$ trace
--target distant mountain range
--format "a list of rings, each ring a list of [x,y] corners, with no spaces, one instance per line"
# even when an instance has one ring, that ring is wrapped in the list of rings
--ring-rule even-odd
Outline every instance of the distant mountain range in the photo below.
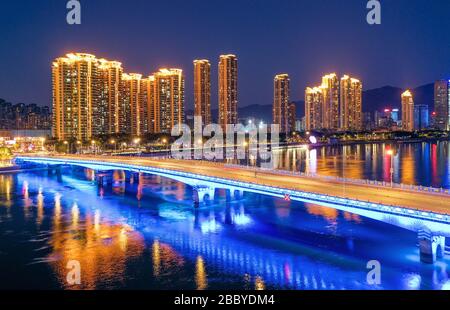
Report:
[[[401,108],[401,95],[405,89],[391,86],[384,86],[384,87],[363,91],[363,112],[367,112],[382,111],[387,108]],[[256,117],[254,118],[262,119],[266,122],[271,122],[272,118],[272,104],[264,105],[253,104],[249,106],[239,107],[238,112],[239,118]],[[427,104],[431,112],[434,108],[434,83],[423,85],[411,90],[413,94],[415,104]],[[304,116],[304,100],[297,100],[296,102],[297,118]],[[218,109],[213,109],[212,112],[213,118],[217,117],[218,113]],[[188,115],[192,115],[194,111],[187,111]]]

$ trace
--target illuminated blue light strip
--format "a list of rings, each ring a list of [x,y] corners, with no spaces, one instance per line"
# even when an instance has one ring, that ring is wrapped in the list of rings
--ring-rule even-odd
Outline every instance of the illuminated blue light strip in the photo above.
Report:
[[[67,160],[38,157],[25,157],[17,156],[17,160],[27,161],[44,164],[78,165],[83,166],[88,165],[102,167],[102,170],[109,170],[113,169],[124,170],[154,174],[161,174],[165,176],[174,178],[181,177],[201,182],[212,182],[211,187],[219,187],[213,184],[218,184],[242,189],[244,191],[250,189],[254,192],[265,195],[270,195],[281,198],[286,194],[290,195],[291,199],[307,200],[318,203],[322,203],[353,207],[357,209],[381,212],[387,214],[397,215],[417,219],[421,219],[446,224],[450,224],[450,216],[433,212],[417,210],[396,206],[392,206],[376,203],[361,201],[354,199],[343,198],[288,189],[274,186],[270,186],[215,177],[208,176],[186,172],[182,172],[168,169],[120,163],[112,163],[100,161],[88,160],[77,160],[73,159]]]

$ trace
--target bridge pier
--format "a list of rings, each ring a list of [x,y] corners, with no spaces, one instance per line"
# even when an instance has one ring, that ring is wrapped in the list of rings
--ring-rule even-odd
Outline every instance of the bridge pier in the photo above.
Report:
[[[111,174],[112,173],[99,171],[99,172],[95,174],[96,182],[99,187],[103,187],[104,185],[111,186],[112,186],[113,182],[113,178]]]
[[[242,190],[230,189],[229,192],[229,197],[231,200],[238,199],[242,199],[243,197],[244,191]]]
[[[436,236],[432,235],[429,231],[419,231],[418,234],[419,243],[420,257],[421,262],[425,263],[432,264],[436,262],[437,258],[441,258],[444,256],[446,243],[446,238],[442,236]]]
[[[56,175],[60,175],[61,173],[61,165],[52,165],[48,164],[47,166],[48,174],[51,175],[55,174]]]
[[[203,186],[194,186],[193,189],[193,197],[194,203],[196,206],[207,201],[213,201],[215,197],[215,188],[211,187]]]
[[[125,182],[132,184],[139,184],[140,180],[140,177],[141,173],[137,172],[126,172],[125,170]]]

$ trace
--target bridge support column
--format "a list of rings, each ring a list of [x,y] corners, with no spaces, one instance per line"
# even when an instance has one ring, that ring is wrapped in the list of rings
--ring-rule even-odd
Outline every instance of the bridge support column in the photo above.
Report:
[[[103,172],[99,171],[101,172],[96,173],[96,181],[99,187],[103,187],[105,185],[112,186],[113,182],[113,178],[111,174],[108,172]]]
[[[433,236],[430,232],[426,231],[419,231],[418,236],[419,242],[420,258],[421,262],[425,263],[432,264],[436,262],[437,258],[441,258],[444,256],[445,248],[445,237],[441,236]]]
[[[213,201],[215,196],[215,188],[211,187],[203,186],[194,186],[193,191],[193,197],[194,203],[196,206],[207,201]]]
[[[229,198],[232,200],[237,199],[241,199],[243,198],[243,194],[244,192],[245,191],[241,190],[230,189],[229,192]]]

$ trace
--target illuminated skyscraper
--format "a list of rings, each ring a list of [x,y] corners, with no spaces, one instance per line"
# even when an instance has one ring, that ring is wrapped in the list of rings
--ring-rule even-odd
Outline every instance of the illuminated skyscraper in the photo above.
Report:
[[[415,130],[423,130],[428,128],[429,126],[429,110],[428,105],[421,104],[418,104],[414,105],[414,124]]]
[[[139,134],[142,135],[150,132],[150,126],[149,122],[150,118],[151,108],[150,103],[149,105],[150,96],[148,92],[151,91],[149,85],[151,82],[149,77],[140,79],[140,87],[138,107],[139,109]]]
[[[124,111],[123,118],[121,119],[122,123],[122,128],[121,132],[130,134],[134,136],[140,136],[141,134],[140,130],[141,128],[140,124],[141,120],[141,105],[141,84],[142,74],[132,73],[130,74],[123,74],[122,77],[123,84],[122,93],[122,103]]]
[[[211,92],[210,69],[210,64],[208,60],[194,60],[194,98],[195,116],[201,116],[203,124],[206,125],[211,123],[211,108],[210,104]]]
[[[90,139],[93,133],[93,106],[97,104],[100,96],[98,88],[98,61],[94,55],[78,53],[74,54],[71,53],[54,61],[52,67],[53,93],[53,135],[59,140],[72,139],[85,140]]]
[[[227,124],[236,124],[238,119],[237,110],[238,99],[237,96],[237,57],[234,55],[228,54],[230,55],[221,55],[219,63],[219,75],[218,79],[219,89],[219,123],[225,131],[225,129]]]
[[[402,129],[405,131],[414,131],[414,105],[413,96],[409,90],[407,90],[401,95],[402,109]]]
[[[346,130],[351,130],[356,131],[362,129],[362,84],[358,79],[351,78],[347,75],[345,75],[341,78],[340,85],[340,99],[341,129]]]
[[[155,132],[171,133],[173,126],[184,124],[184,102],[185,98],[184,94],[185,84],[183,73],[181,69],[161,69],[153,75],[150,79],[154,80],[154,88],[153,101],[155,126],[154,127]]]
[[[322,83],[321,87],[323,95],[323,128],[331,130],[337,130],[340,128],[339,103],[339,81],[336,74],[332,73],[333,74],[326,75],[322,77]]]
[[[288,107],[290,99],[289,95],[290,89],[290,80],[288,74],[280,74],[275,76],[274,81],[274,90],[273,113],[273,124],[278,124],[280,127],[280,133],[289,133],[288,114]]]
[[[116,61],[110,61],[103,59],[99,59],[99,77],[98,84],[99,82],[100,101],[99,105],[93,107],[93,133],[94,135],[119,133],[120,98],[122,74],[123,73],[122,64]]]
[[[306,130],[321,129],[323,128],[323,114],[324,98],[323,91],[321,87],[315,87],[313,88],[307,87],[305,91],[305,126]]]
[[[296,131],[297,130],[296,127],[296,105],[294,102],[291,102],[288,107],[288,132]]]
[[[434,126],[442,130],[450,130],[450,98],[449,94],[450,88],[450,82],[446,80],[440,80],[435,82],[434,87],[434,102],[435,122]]]
[[[151,133],[155,133],[156,132],[155,125],[156,124],[155,117],[156,113],[155,112],[155,78],[153,75],[148,77],[148,78],[144,80],[145,93],[146,97],[147,97],[146,102],[147,107],[146,108],[147,114],[146,112],[147,122],[146,121],[147,128],[147,132]]]

